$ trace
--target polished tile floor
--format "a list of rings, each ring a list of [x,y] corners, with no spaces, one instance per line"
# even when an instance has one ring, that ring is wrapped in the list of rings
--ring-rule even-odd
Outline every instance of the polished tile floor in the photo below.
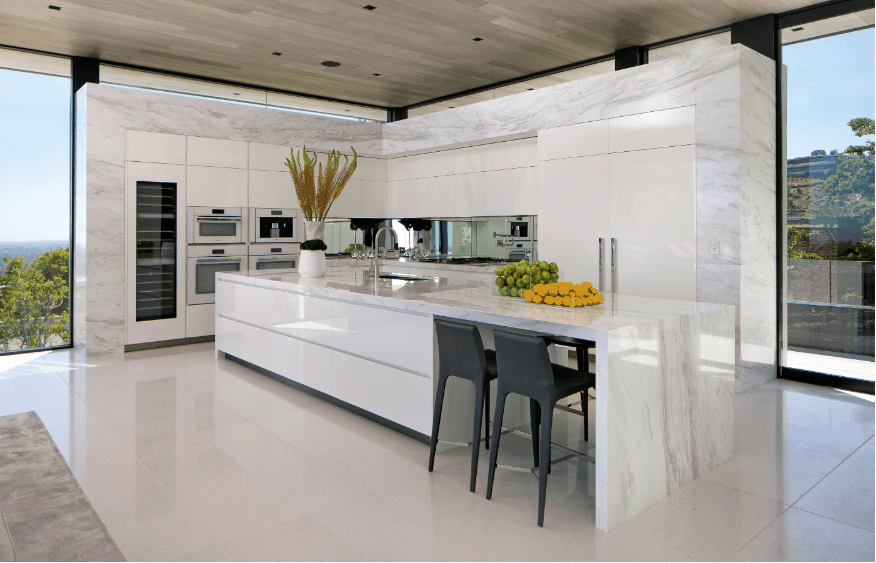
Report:
[[[736,397],[736,450],[734,459],[607,534],[594,529],[594,467],[575,461],[555,466],[549,481],[545,528],[536,527],[537,483],[529,474],[498,470],[492,501],[485,500],[486,464],[481,462],[477,494],[468,492],[469,450],[458,447],[438,454],[435,473],[427,473],[428,446],[215,355],[211,343],[127,354],[123,357],[84,359],[69,351],[0,357],[0,415],[36,410],[125,556],[131,560],[863,560],[874,561],[874,398],[784,381],[771,382]],[[530,444],[521,437],[503,436],[499,463],[525,465],[530,459]],[[554,441],[580,446],[581,418],[558,412]]]

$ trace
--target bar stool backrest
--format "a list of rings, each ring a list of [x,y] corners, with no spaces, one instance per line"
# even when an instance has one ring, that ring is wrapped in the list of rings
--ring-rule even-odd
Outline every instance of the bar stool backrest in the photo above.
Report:
[[[442,373],[476,381],[483,377],[486,369],[486,359],[482,339],[477,327],[463,324],[439,320],[435,320],[439,352],[439,368]]]
[[[532,398],[537,398],[550,395],[555,390],[555,385],[550,357],[545,342],[537,336],[530,336],[495,330],[493,333],[495,342],[499,379],[504,381],[501,388]]]

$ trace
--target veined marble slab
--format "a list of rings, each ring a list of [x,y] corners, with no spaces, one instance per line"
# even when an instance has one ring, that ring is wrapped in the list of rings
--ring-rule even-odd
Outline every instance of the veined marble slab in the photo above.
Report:
[[[414,282],[382,280],[376,285],[357,268],[330,268],[324,278],[302,278],[296,274],[218,272],[217,284],[240,284],[268,292],[288,292],[331,301],[344,302],[420,316],[440,316],[475,323],[588,340],[596,343],[596,525],[606,532],[639,513],[731,458],[734,422],[733,397],[735,390],[735,313],[734,306],[607,294],[604,304],[574,309],[532,304],[520,299],[494,296],[488,283],[440,277]],[[221,300],[224,293],[217,291],[217,313],[226,308]],[[432,409],[432,404],[421,404],[420,409]]]

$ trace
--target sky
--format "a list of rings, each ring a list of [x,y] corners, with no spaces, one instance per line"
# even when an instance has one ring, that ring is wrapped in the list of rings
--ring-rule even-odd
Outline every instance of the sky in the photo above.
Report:
[[[874,83],[876,76],[874,69],[874,28],[863,30],[782,47],[782,61],[788,68],[787,109],[787,158],[807,156],[814,150],[822,149],[828,152],[833,149],[843,152],[850,145],[859,145],[873,137],[857,138],[846,124],[853,118],[860,117],[874,118]]]
[[[0,69],[0,243],[23,241],[68,240],[70,223],[70,119],[71,83],[69,78],[55,77]]]
[[[70,204],[69,165],[70,79],[0,69],[0,243],[21,241],[64,240],[69,237]],[[788,108],[787,153],[789,158],[808,155],[817,149],[842,151],[851,144],[862,144],[845,124],[854,117],[874,117],[874,28],[859,31],[783,47],[783,62],[788,68]]]

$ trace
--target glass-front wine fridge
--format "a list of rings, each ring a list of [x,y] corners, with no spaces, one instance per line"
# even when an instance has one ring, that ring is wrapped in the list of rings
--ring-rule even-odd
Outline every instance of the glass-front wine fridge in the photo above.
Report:
[[[185,249],[185,167],[180,165],[127,162],[126,170],[126,345],[185,338],[185,300],[186,286]]]

